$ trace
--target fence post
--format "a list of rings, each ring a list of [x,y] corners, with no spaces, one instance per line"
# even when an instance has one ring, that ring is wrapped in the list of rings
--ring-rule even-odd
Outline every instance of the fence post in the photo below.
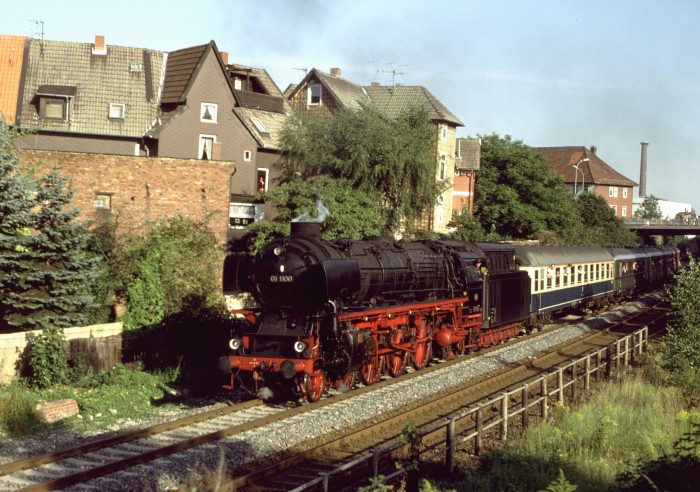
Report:
[[[508,406],[509,404],[508,393],[503,393],[502,400],[501,414],[500,439],[504,442],[507,438],[508,426]]]
[[[375,448],[374,448],[371,450],[372,454],[372,477],[375,478],[378,476],[379,450]]]
[[[321,472],[321,476],[323,477],[323,483],[322,488],[323,486],[323,492],[328,492],[329,478],[329,474],[326,472]]]
[[[628,336],[624,338],[625,348],[625,353],[624,364],[625,366],[629,365],[630,355],[630,349],[629,344],[630,346],[630,336]]]
[[[573,401],[576,401],[577,395],[577,373],[576,362],[573,362],[571,368],[572,392],[571,390],[571,392]]]
[[[620,363],[621,341],[617,340],[615,344],[616,349],[615,366],[615,371],[618,375],[619,373],[620,367]]]
[[[601,350],[596,351],[596,382],[599,382],[600,378],[601,364],[602,361]]]
[[[558,400],[561,405],[564,405],[564,390],[563,373],[563,369],[559,367],[557,375],[558,381]]]
[[[524,384],[522,392],[522,405],[523,409],[522,424],[523,428],[528,428],[529,418],[528,412],[529,410],[529,384]]]
[[[586,357],[585,362],[585,368],[584,387],[585,391],[589,391],[590,389],[590,369],[591,365],[590,360],[591,356],[589,353]]]
[[[541,384],[541,393],[542,397],[541,404],[541,415],[543,420],[546,420],[548,416],[548,390],[547,385],[546,376],[542,377]]]
[[[455,446],[454,442],[455,428],[455,417],[451,417],[446,427],[446,466],[450,475],[454,470],[454,464]]]
[[[477,409],[476,420],[476,432],[477,434],[475,440],[475,456],[479,456],[482,445],[483,421],[483,405],[479,405]]]

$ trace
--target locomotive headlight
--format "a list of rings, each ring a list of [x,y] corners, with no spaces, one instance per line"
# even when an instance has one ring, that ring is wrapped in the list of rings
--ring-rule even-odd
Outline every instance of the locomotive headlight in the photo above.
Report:
[[[301,341],[296,341],[293,346],[294,350],[298,353],[302,353],[306,348],[307,346],[305,342]]]
[[[231,350],[235,351],[239,350],[242,346],[243,344],[242,339],[238,337],[233,337],[229,342],[229,346]]]
[[[277,256],[281,256],[284,252],[284,248],[279,246],[278,246],[273,249],[273,253]]]

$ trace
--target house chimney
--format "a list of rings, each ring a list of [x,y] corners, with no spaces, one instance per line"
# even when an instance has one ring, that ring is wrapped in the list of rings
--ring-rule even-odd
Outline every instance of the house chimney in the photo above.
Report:
[[[220,55],[224,65],[228,65],[228,52],[223,51],[219,53],[221,54]]]
[[[597,149],[598,148],[594,145],[591,145],[590,150],[590,152],[594,155],[596,155]]]
[[[95,35],[95,40],[93,48],[92,53],[96,55],[106,55],[107,53],[105,41],[105,37],[102,35]]]
[[[339,78],[341,77],[341,69],[336,67],[330,69],[330,75],[334,77]]]
[[[380,82],[376,81],[372,81],[371,83],[371,87],[381,87]]]
[[[647,162],[647,152],[648,142],[641,141],[641,147],[642,145],[641,154],[640,176],[639,193],[639,197],[642,198],[646,197],[646,184]]]

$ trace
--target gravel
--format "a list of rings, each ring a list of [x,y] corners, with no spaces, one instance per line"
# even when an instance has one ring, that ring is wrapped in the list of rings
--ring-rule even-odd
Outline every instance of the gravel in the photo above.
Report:
[[[335,433],[384,413],[397,410],[414,401],[446,390],[467,380],[479,377],[518,361],[533,356],[546,349],[643,309],[647,305],[660,299],[662,294],[649,294],[638,301],[628,303],[608,312],[557,330],[546,331],[537,337],[511,341],[498,349],[478,357],[429,373],[422,377],[386,387],[277,423],[205,446],[160,459],[154,462],[66,489],[73,491],[95,490],[108,491],[141,490],[163,491],[176,489],[213,475],[223,461],[226,467],[240,466],[265,456],[283,451],[308,440]],[[51,449],[65,448],[85,439],[66,429],[46,434],[15,439],[7,439],[0,443],[0,464]]]

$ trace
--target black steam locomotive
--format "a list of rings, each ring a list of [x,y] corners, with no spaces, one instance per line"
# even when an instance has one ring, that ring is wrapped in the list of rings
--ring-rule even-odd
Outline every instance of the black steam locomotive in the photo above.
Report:
[[[280,393],[316,402],[326,388],[351,389],[359,379],[366,385],[374,384],[385,371],[395,377],[403,373],[409,363],[416,369],[424,368],[434,356],[449,359],[460,353],[502,342],[547,319],[552,311],[584,303],[598,303],[615,294],[614,274],[616,263],[611,251],[601,248],[573,248],[519,247],[505,244],[471,243],[450,240],[405,242],[383,237],[373,237],[358,241],[346,240],[327,241],[320,238],[320,223],[293,222],[290,236],[270,242],[253,258],[234,263],[235,268],[225,268],[225,277],[235,271],[238,289],[252,293],[259,307],[254,310],[239,310],[229,344],[230,354],[220,359],[220,367],[229,378],[226,388],[241,388],[264,399]],[[677,249],[657,252],[664,263],[653,271],[660,281],[677,268]]]

